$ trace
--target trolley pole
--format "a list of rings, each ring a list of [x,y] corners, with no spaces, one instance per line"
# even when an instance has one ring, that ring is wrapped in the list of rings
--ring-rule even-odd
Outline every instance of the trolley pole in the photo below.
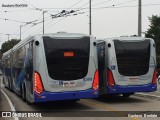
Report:
[[[142,37],[141,36],[141,35],[142,29],[141,31],[142,27],[142,13],[141,4],[141,0],[137,1],[139,2],[138,5],[138,36]]]
[[[91,16],[91,0],[88,2],[90,2],[89,5],[89,34],[92,35],[92,29]]]

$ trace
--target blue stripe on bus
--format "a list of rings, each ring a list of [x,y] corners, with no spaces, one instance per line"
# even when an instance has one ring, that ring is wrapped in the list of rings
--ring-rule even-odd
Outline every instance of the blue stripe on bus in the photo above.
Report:
[[[34,102],[45,102],[49,101],[64,100],[72,100],[76,99],[89,98],[94,98],[98,97],[98,92],[93,90],[94,89],[90,89],[82,91],[78,91],[76,92],[77,91],[69,92],[48,92],[46,91],[39,95],[34,92]]]
[[[107,89],[107,93],[110,94],[119,94],[123,93],[138,92],[152,92],[157,90],[157,85],[150,83],[151,84],[142,85],[128,86],[122,86],[116,85],[112,87],[109,87],[108,85]]]

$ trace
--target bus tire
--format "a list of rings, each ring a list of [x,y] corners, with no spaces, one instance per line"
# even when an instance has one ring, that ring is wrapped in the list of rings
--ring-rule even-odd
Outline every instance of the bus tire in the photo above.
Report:
[[[26,101],[26,90],[25,85],[22,85],[22,99],[25,103]]]
[[[11,86],[10,83],[9,78],[8,80],[8,90],[10,91]]]
[[[67,102],[70,104],[75,104],[81,99],[76,99],[72,100],[68,100]]]
[[[27,106],[28,105],[32,105],[34,104],[30,102],[26,99]]]
[[[123,94],[123,97],[127,98],[130,97],[131,94]]]
[[[11,81],[9,81],[9,88],[10,92],[13,92],[12,85]]]
[[[5,81],[3,76],[3,83],[5,86]]]

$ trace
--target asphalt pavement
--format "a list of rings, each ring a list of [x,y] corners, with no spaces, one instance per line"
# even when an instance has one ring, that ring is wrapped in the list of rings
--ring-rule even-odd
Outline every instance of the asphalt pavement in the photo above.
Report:
[[[133,116],[136,112],[136,115],[152,114],[152,112],[156,114],[160,114],[160,101],[156,99],[150,99],[147,97],[136,96],[134,95],[128,98],[125,98],[121,96],[110,97],[106,97],[94,99],[82,99],[76,103],[64,102],[50,102],[38,104],[29,105],[25,102],[23,102],[21,98],[17,95],[15,93],[11,92],[6,88],[4,86],[1,79],[0,103],[0,107],[1,111],[12,111],[12,110],[14,106],[15,111],[18,112],[38,112],[42,113],[42,118],[28,118],[24,117],[8,118],[0,118],[0,120],[33,120],[31,119],[36,120],[34,119],[41,120],[62,120],[60,119],[67,120],[79,120],[83,119],[90,120],[100,120],[104,119],[111,120],[151,120],[159,120],[159,118],[155,117],[156,118],[150,117],[145,118],[143,117],[138,117],[132,116],[124,117],[125,115],[129,115],[128,111],[134,112]],[[4,93],[7,95],[10,100],[12,104],[12,108],[8,101]],[[108,116],[105,114],[109,114],[108,115],[113,117],[105,117]],[[158,89],[159,91],[159,86]]]
[[[160,85],[157,81],[157,91],[153,92],[149,92],[137,93],[135,94],[136,96],[145,97],[152,99],[156,99],[160,101]]]

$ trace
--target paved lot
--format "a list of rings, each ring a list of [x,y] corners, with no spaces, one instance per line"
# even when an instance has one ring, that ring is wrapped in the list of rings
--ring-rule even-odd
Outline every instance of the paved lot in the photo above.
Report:
[[[151,99],[156,98],[159,100],[160,100],[160,85],[157,81],[157,91],[153,92],[146,92],[138,94],[139,96],[151,98]]]
[[[52,102],[40,104],[30,105],[22,101],[22,99],[14,93],[11,92],[7,89],[1,84],[0,99],[0,107],[2,111],[11,111],[11,108],[6,98],[2,92],[3,91],[4,91],[11,101],[16,111],[21,112],[27,112],[25,111],[32,112],[39,112],[46,117],[38,118],[37,119],[48,120],[59,120],[63,119],[68,120],[82,119],[91,120],[99,120],[103,119],[112,120],[152,120],[160,120],[157,118],[153,118],[151,117],[147,118],[143,118],[139,117],[139,118],[135,117],[129,118],[131,117],[123,117],[124,115],[128,115],[128,111],[135,111],[136,114],[152,114],[151,110],[152,111],[158,111],[157,114],[160,114],[160,101],[156,99],[152,99],[144,97],[134,96],[129,97],[131,98],[125,98],[121,96],[113,97],[109,97],[94,99],[83,99],[74,104],[66,102]],[[102,116],[105,114],[108,114],[116,117],[108,117],[106,118],[102,117],[98,117],[99,115]],[[20,120],[36,119],[36,118],[17,118]],[[14,118],[4,118],[1,120],[14,120]],[[70,115],[70,117],[66,117],[66,116]],[[85,116],[90,116],[86,118]],[[75,116],[76,117],[71,117],[71,116]],[[104,111],[105,113],[101,112]],[[105,112],[108,111],[107,113]]]

